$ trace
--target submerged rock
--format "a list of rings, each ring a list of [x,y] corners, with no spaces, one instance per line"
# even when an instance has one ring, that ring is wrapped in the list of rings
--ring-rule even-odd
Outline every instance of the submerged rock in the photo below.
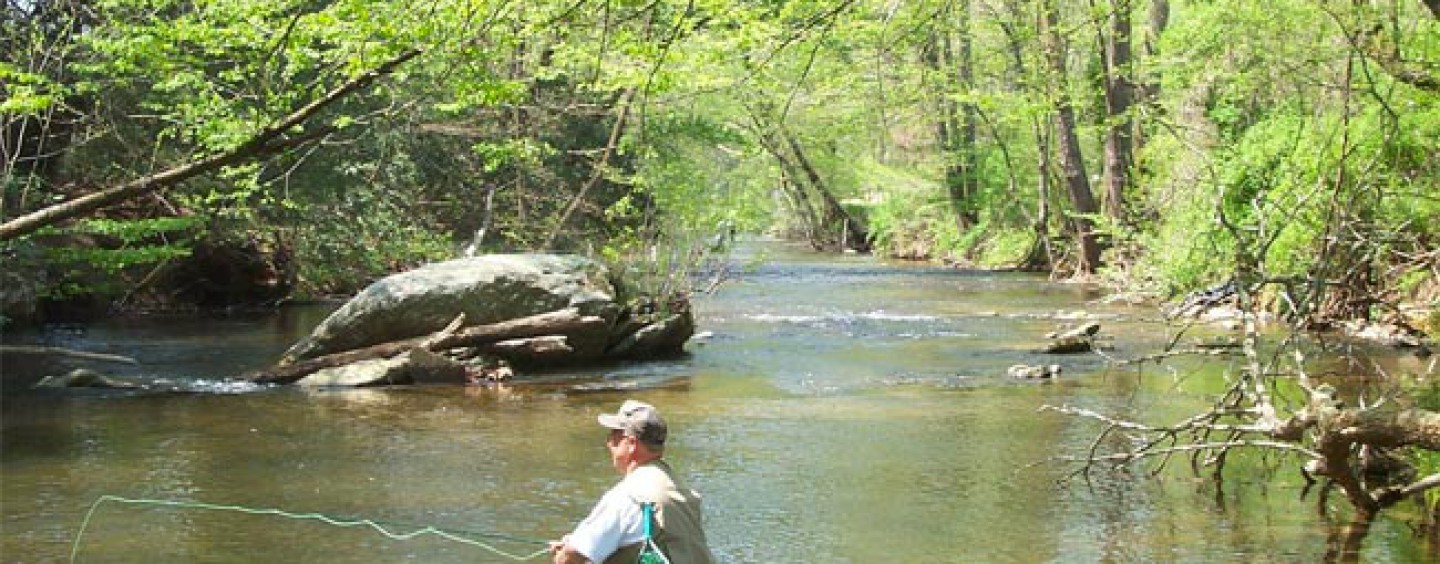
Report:
[[[1058,377],[1062,371],[1062,367],[1056,364],[1036,366],[1018,364],[1012,366],[1007,369],[1007,374],[1011,377],[1019,379],[1050,379]]]
[[[1369,322],[1358,320],[1343,324],[1343,329],[1348,336],[1396,348],[1425,348],[1424,335],[1409,328],[1394,323],[1376,322]]]
[[[1046,335],[1050,340],[1042,350],[1042,352],[1052,354],[1068,354],[1088,352],[1095,349],[1095,338],[1100,329],[1100,323],[1090,322],[1079,327],[1065,331]]]
[[[62,375],[53,375],[43,378],[34,385],[35,388],[98,388],[121,389],[138,389],[143,387],[140,383],[107,375],[89,369],[79,368]]]

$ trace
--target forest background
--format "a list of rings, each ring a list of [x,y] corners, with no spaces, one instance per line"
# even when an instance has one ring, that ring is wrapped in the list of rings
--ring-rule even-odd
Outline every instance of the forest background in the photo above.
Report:
[[[313,0],[8,0],[0,27],[0,115],[4,194],[0,231],[6,323],[120,311],[248,306],[352,292],[383,274],[462,254],[535,250],[577,251],[604,258],[650,293],[675,292],[707,254],[734,233],[768,232],[807,240],[818,249],[851,249],[979,267],[1017,267],[1098,280],[1129,295],[1164,301],[1232,279],[1256,288],[1262,305],[1308,325],[1381,317],[1433,335],[1440,255],[1440,1],[917,0],[767,1],[691,0],[439,1]]]

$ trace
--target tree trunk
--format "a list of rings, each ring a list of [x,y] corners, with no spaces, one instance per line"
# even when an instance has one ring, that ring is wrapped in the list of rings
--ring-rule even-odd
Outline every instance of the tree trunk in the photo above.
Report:
[[[750,118],[751,130],[760,144],[776,161],[781,173],[780,186],[781,192],[788,200],[801,225],[807,239],[816,250],[822,250],[825,245],[820,232],[821,220],[806,191],[800,183],[801,173],[781,144],[776,126],[772,126],[761,114],[767,107],[757,108],[746,103],[747,114]]]
[[[959,212],[962,201],[956,194],[956,186],[952,183],[955,167],[953,163],[954,155],[955,138],[958,134],[958,121],[955,101],[948,94],[951,86],[947,69],[950,50],[948,32],[942,29],[932,33],[922,54],[923,58],[927,64],[941,79],[941,86],[935,89],[938,93],[936,102],[938,117],[935,122],[936,140],[944,163],[945,185],[953,209],[956,213],[957,226],[963,231],[968,228]]]
[[[619,149],[619,143],[627,123],[637,91],[634,86],[623,91],[619,99],[617,114],[605,146],[602,148],[600,160],[593,165],[591,175],[572,198],[563,211],[553,228],[540,247],[540,250],[553,249],[555,244],[565,225],[574,212],[585,199],[592,188],[601,181],[611,158]]]
[[[1043,122],[1036,117],[1032,126],[1037,148],[1037,177],[1036,214],[1032,228],[1035,239],[1021,266],[1025,270],[1054,270],[1054,251],[1051,247],[1049,226],[1050,216],[1051,169],[1050,154],[1051,141]]]
[[[867,253],[870,248],[869,236],[865,229],[846,211],[826,185],[819,173],[807,157],[797,139],[787,131],[782,131],[793,156],[803,171],[810,185],[820,197],[823,205],[822,223],[827,229],[833,226],[838,226],[843,230],[844,236],[840,242],[840,246]]]
[[[1052,270],[1054,265],[1054,255],[1050,245],[1050,208],[1049,201],[1051,190],[1050,138],[1042,119],[1032,118],[1031,128],[1036,148],[1036,175],[1035,214],[1032,224],[1035,239],[1019,267],[1026,270]],[[1007,17],[1000,22],[1006,41],[1007,50],[1013,63],[1008,74],[1017,90],[1024,88],[1023,82],[1032,80],[1024,58],[1025,48],[1020,36],[1019,22],[1025,21],[1021,2],[1009,0],[1005,3]],[[1021,194],[1015,193],[1016,200],[1021,199]]]
[[[1105,98],[1107,115],[1104,148],[1105,214],[1114,221],[1121,222],[1124,218],[1124,196],[1129,187],[1133,160],[1133,135],[1134,121],[1131,116],[1131,109],[1134,103],[1134,88],[1132,77],[1130,0],[1116,0],[1111,7],[1109,31],[1105,41]]]
[[[973,88],[973,67],[970,2],[965,0],[952,7],[955,11],[955,30],[941,29],[934,34],[927,52],[927,63],[947,80],[939,101],[939,119],[936,124],[937,136],[945,161],[945,185],[957,229],[961,234],[979,223],[975,199],[978,193],[979,181],[976,166],[976,135],[977,109],[973,103],[957,101],[946,93]]]
[[[1066,70],[1066,49],[1058,28],[1059,14],[1054,0],[1047,0],[1044,5],[1043,38],[1052,76],[1050,82],[1056,95],[1054,118],[1057,146],[1057,161],[1076,215],[1067,222],[1069,229],[1076,240],[1079,253],[1076,269],[1078,273],[1094,273],[1099,265],[1101,249],[1091,216],[1099,211],[1091,190],[1076,129],[1074,111],[1065,83]]]
[[[780,184],[782,193],[788,200],[799,222],[805,237],[813,249],[819,251],[824,250],[826,246],[821,231],[821,221],[803,185],[797,182],[793,164],[783,157],[776,156],[782,170]]]
[[[100,209],[172,186],[198,176],[274,154],[320,139],[334,130],[330,127],[318,126],[297,134],[292,133],[335,102],[367,87],[376,80],[393,72],[396,68],[421,54],[421,50],[413,49],[401,53],[371,70],[361,74],[340,85],[303,107],[261,129],[243,143],[228,151],[172,168],[162,172],[41,209],[0,224],[0,241],[14,239],[44,227],[82,216]]]
[[[957,210],[957,221],[967,228],[977,225],[979,221],[976,199],[979,195],[979,181],[977,135],[978,108],[975,103],[967,101],[960,104],[960,135],[958,148],[959,156],[959,177],[952,186],[958,185],[958,194],[962,199],[963,207]],[[961,0],[956,7],[957,13],[958,52],[955,64],[959,85],[967,89],[974,88],[974,75],[971,0]]]
[[[1169,2],[1165,0],[1152,0],[1149,9],[1141,56],[1142,60],[1154,60],[1159,58],[1158,42],[1169,22]],[[1161,88],[1158,76],[1146,72],[1142,78],[1137,79],[1135,90],[1136,99],[1135,104],[1152,112],[1159,113],[1159,99]],[[1134,154],[1143,154],[1145,140],[1145,130],[1141,127],[1135,130]]]
[[[806,227],[811,245],[818,249],[842,246],[865,252],[870,249],[869,236],[864,227],[844,210],[806,154],[799,141],[780,124],[769,124],[762,114],[762,109],[747,106],[753,132],[761,145],[779,163],[783,176],[781,187],[790,198],[801,221]],[[830,239],[831,228],[839,228],[841,235]]]

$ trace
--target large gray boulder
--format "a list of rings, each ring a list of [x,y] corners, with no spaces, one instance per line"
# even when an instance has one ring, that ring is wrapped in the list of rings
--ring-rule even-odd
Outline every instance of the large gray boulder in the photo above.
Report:
[[[436,263],[381,279],[359,293],[284,354],[282,364],[310,358],[430,334],[443,328],[459,314],[464,313],[466,326],[489,324],[574,307],[584,314],[598,316],[613,324],[620,310],[606,267],[597,262],[580,256],[547,254],[498,254]],[[603,353],[608,335],[597,335],[590,338],[598,348],[596,354]]]

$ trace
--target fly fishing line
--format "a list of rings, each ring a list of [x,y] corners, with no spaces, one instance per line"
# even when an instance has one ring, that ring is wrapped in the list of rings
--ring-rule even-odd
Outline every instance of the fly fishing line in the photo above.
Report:
[[[297,513],[276,509],[253,508],[235,505],[224,505],[182,500],[148,499],[127,498],[113,495],[102,495],[89,508],[73,543],[70,558],[71,563],[76,561],[83,536],[98,508],[105,502],[233,512],[254,515],[267,515],[299,520],[312,520],[339,527],[368,527],[390,539],[397,540],[410,540],[427,534],[455,542],[483,549],[503,557],[517,561],[529,560],[549,552],[548,547],[529,554],[514,554],[480,540],[430,526],[423,526],[407,532],[393,531],[381,523],[368,519],[345,519],[317,513]],[[534,544],[545,544],[545,541],[513,537],[497,534],[478,535],[513,543]]]

